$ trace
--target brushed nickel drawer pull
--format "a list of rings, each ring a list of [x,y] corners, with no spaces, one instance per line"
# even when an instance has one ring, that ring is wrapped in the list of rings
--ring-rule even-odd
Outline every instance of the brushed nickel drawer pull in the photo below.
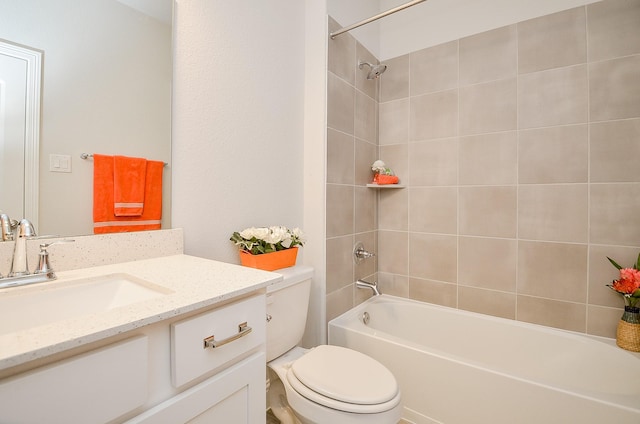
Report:
[[[228,338],[218,341],[215,340],[215,336],[213,335],[204,339],[204,348],[210,347],[213,348],[217,348],[234,341],[248,334],[252,331],[252,328],[247,325],[247,322],[243,322],[238,325],[238,333]]]

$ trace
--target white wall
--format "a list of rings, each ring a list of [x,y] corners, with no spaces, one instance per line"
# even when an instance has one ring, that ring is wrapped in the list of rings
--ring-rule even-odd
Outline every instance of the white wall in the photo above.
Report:
[[[232,232],[251,226],[285,225],[303,227],[303,153],[304,131],[305,17],[304,2],[293,0],[255,1],[199,0],[177,0],[175,7],[175,41],[173,116],[173,226],[185,229],[185,253],[238,264],[237,249],[229,240]]]

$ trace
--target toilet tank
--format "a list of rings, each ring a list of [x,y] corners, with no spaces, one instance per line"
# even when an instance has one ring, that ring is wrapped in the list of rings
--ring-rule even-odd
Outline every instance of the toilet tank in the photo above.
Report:
[[[267,329],[267,362],[281,355],[294,347],[299,343],[303,336],[306,324],[313,268],[303,265],[293,267],[275,271],[283,276],[283,281],[267,286],[267,303],[266,308],[268,316]]]

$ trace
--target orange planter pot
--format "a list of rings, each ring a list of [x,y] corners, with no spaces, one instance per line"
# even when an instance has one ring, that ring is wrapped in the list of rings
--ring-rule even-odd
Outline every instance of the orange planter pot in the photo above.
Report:
[[[392,175],[376,174],[373,181],[379,185],[395,184],[398,184],[399,180],[399,177]]]
[[[244,251],[239,251],[240,261],[243,266],[269,271],[295,266],[298,252],[298,247],[294,247],[292,248],[275,252],[256,255],[254,255]]]

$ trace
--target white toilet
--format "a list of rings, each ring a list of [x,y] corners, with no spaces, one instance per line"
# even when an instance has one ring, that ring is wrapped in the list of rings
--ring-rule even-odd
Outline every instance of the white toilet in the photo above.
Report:
[[[388,369],[374,359],[354,350],[336,346],[323,345],[310,349],[296,347],[302,338],[305,328],[313,269],[305,265],[275,271],[285,276],[283,281],[267,288],[267,355],[269,383],[268,401],[273,412],[283,424],[295,423],[310,424],[396,424],[401,418],[400,391],[395,378]]]

